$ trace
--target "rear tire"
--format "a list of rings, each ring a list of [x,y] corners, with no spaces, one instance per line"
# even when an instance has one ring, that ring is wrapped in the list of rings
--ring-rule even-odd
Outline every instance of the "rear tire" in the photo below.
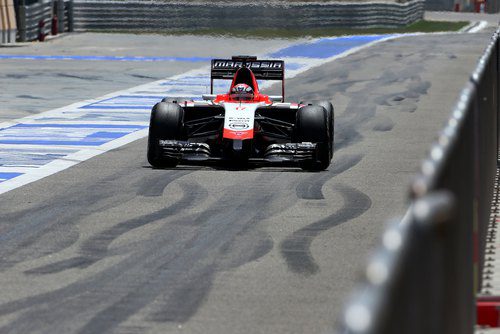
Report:
[[[329,134],[330,142],[329,140],[330,159],[333,158],[334,148],[334,109],[332,104],[328,101],[321,101],[317,103],[317,105],[321,106],[326,110],[327,114],[327,121],[329,129]]]
[[[159,144],[159,140],[178,140],[182,139],[184,110],[177,104],[172,103],[160,102],[153,107],[151,114],[148,141],[147,158],[149,163],[155,168],[175,167],[179,163],[179,159],[170,157],[164,157],[162,154],[162,149]]]
[[[330,154],[330,139],[328,122],[327,117],[327,111],[321,106],[310,105],[302,108],[297,111],[296,122],[295,135],[297,142],[309,142],[316,143],[318,147],[316,159],[313,161],[305,161],[300,165],[302,169],[306,170],[315,171],[323,170],[328,168],[331,159]]]

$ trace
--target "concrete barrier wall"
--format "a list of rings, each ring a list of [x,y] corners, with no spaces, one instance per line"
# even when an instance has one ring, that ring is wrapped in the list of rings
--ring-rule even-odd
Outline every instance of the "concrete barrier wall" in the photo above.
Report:
[[[423,18],[425,0],[413,0],[405,3],[387,2],[283,2],[257,2],[235,3],[217,2],[213,3],[201,2],[192,3],[154,0],[149,1],[113,0],[74,0],[74,27],[76,31],[95,30],[112,30],[145,31],[156,30],[181,31],[211,29],[235,29],[240,30],[258,28],[302,28],[347,27],[360,28],[383,27],[398,27],[407,25]]]
[[[13,0],[0,0],[0,44],[14,43],[16,40],[17,29],[15,13]]]

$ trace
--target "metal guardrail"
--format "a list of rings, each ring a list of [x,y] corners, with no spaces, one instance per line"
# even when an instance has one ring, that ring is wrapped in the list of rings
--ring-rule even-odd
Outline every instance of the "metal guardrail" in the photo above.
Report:
[[[225,3],[202,1],[193,2],[118,0],[74,0],[75,31],[92,30],[107,30],[148,31],[155,30],[188,31],[208,29],[249,29],[266,27],[271,28],[316,28],[337,26],[338,27],[395,27],[407,25],[423,18],[424,9],[424,0],[413,0],[404,3],[392,2],[362,2],[358,3],[326,2],[286,2],[282,1],[253,3],[249,2],[229,2]]]
[[[52,7],[52,2],[41,2],[30,5],[20,5],[17,12],[18,32],[19,37],[18,39],[23,42],[26,41],[37,40],[40,32],[47,33],[51,31]]]
[[[73,0],[58,0],[54,2],[54,14],[58,17],[58,22],[57,29],[58,33],[69,32],[73,31]]]
[[[405,217],[391,226],[383,235],[383,244],[369,263],[362,283],[358,291],[348,304],[340,322],[340,333],[373,334],[411,333],[472,334],[475,323],[475,294],[480,291],[482,266],[497,162],[500,124],[498,96],[500,92],[499,51],[499,30],[497,30],[460,97],[445,127],[430,150],[429,156],[422,164],[421,171],[412,184],[410,192],[413,199]]]
[[[73,31],[73,4],[72,0],[43,0],[30,4],[22,3],[18,4],[17,11],[18,40],[22,42],[35,40],[39,39],[40,35],[49,35],[52,31],[52,25],[55,24],[54,17],[58,17],[56,30],[60,33],[68,31]]]

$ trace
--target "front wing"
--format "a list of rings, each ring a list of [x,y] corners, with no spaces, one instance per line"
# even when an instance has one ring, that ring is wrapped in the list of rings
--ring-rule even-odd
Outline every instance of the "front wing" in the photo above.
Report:
[[[298,166],[302,163],[310,161],[316,161],[318,154],[318,144],[307,142],[297,143],[272,144],[267,147],[263,157],[250,157],[247,161],[249,165],[272,166]],[[179,160],[181,164],[192,165],[204,165],[215,164],[223,162],[230,162],[234,159],[226,157],[215,157],[211,155],[210,145],[203,143],[193,143],[182,141],[160,140],[159,145],[160,146],[164,157],[174,158]]]

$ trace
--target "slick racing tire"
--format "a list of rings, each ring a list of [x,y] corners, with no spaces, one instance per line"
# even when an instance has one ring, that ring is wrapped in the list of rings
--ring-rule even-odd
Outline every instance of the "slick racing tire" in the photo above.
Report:
[[[302,101],[299,104],[316,105],[323,107],[327,112],[327,123],[329,128],[329,132],[330,140],[328,144],[330,153],[330,158],[333,158],[334,150],[334,109],[332,103],[328,101],[320,101],[316,103],[309,103]]]
[[[318,144],[317,154],[314,160],[303,161],[300,166],[303,170],[318,171],[328,168],[331,159],[330,156],[330,147],[328,143],[330,142],[329,128],[327,120],[327,112],[323,107],[316,105],[309,105],[301,108],[297,111],[295,132],[295,137],[298,142],[310,142]]]
[[[159,102],[153,108],[151,114],[148,141],[147,158],[149,163],[155,168],[162,168],[175,167],[179,162],[179,158],[169,157],[164,157],[162,154],[162,150],[159,144],[159,140],[179,140],[182,138],[183,126],[183,109],[178,105],[173,103]]]
[[[334,109],[332,104],[328,101],[321,101],[317,103],[317,104],[325,109],[327,113],[327,122],[329,129],[329,136],[330,140],[329,143],[330,159],[333,158],[334,148]]]

